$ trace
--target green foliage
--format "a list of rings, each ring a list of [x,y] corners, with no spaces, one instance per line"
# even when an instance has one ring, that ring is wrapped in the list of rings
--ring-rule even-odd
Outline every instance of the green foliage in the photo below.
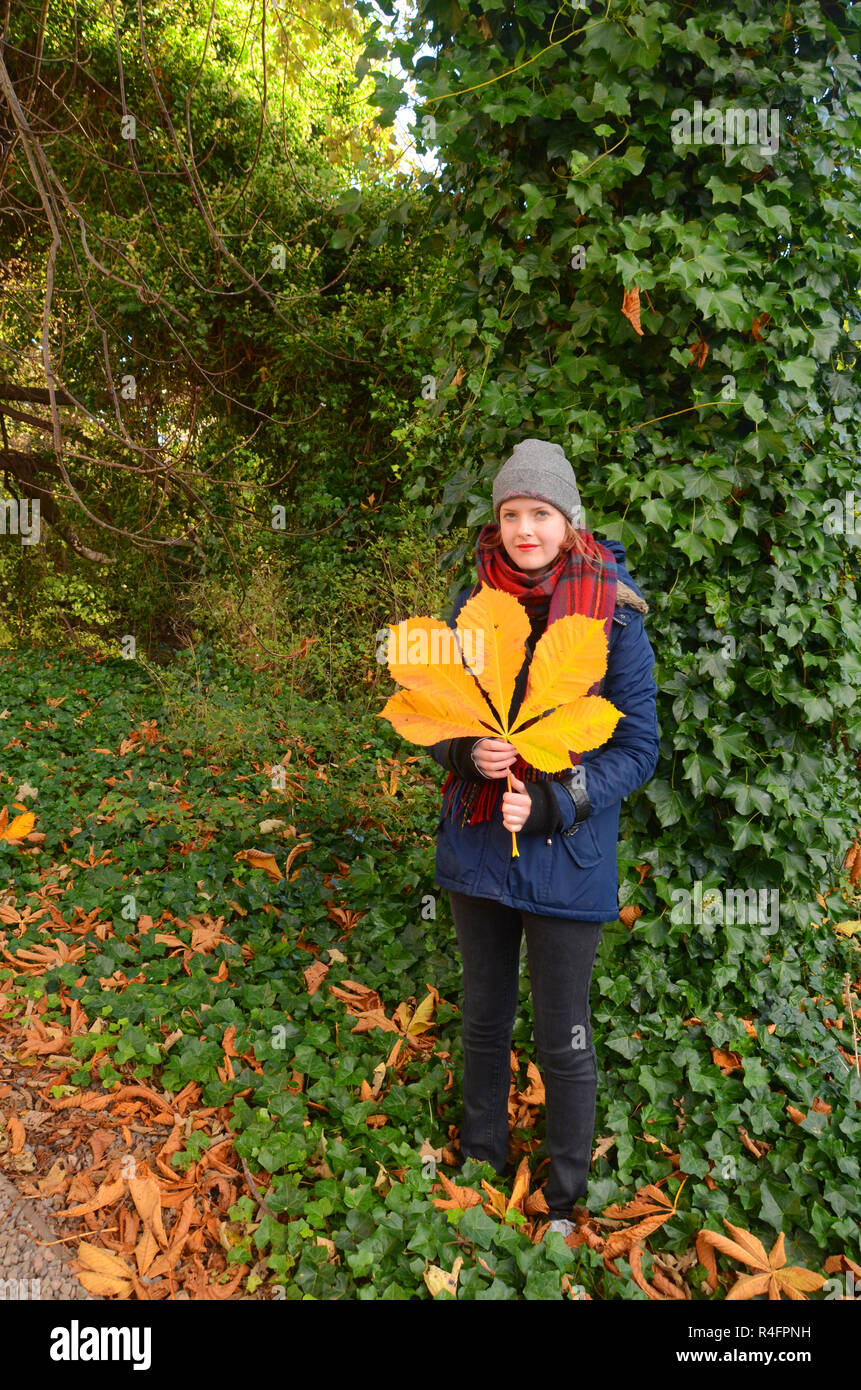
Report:
[[[212,15],[184,3],[148,5],[142,45],[137,15],[117,15],[117,33],[104,7],[82,0],[55,0],[46,8],[16,8],[8,54],[41,51],[44,72],[61,72],[61,91],[25,71],[15,74],[50,155],[52,175],[87,213],[70,217],[56,258],[49,338],[61,385],[90,415],[63,407],[64,459],[84,508],[65,489],[45,433],[7,420],[10,441],[57,500],[57,515],[43,502],[41,544],[0,546],[1,643],[69,641],[79,634],[98,652],[115,657],[128,636],[155,658],[192,637],[186,588],[210,575],[244,581],[245,546],[278,544],[284,571],[295,561],[294,532],[323,544],[334,537],[360,551],[368,536],[367,497],[396,501],[403,448],[393,435],[418,392],[417,313],[446,278],[445,265],[422,254],[428,203],[372,121],[371,78],[353,78],[361,35],[353,7],[325,0],[304,7],[287,38],[283,11],[268,11],[266,102],[261,101],[259,36],[237,0]],[[10,160],[4,208],[9,245],[0,306],[0,337],[5,342],[39,342],[44,310],[44,264],[53,237],[27,157]],[[7,352],[4,375],[23,390],[45,389],[37,373]],[[72,26],[88,56],[86,65],[64,63]],[[22,486],[13,452],[10,495],[21,496]],[[127,114],[135,116],[134,139],[122,134]],[[72,122],[79,138],[50,134]],[[23,413],[49,420],[44,407]]]
[[[418,1152],[424,1139],[439,1147],[460,1118],[459,963],[446,903],[427,919],[440,772],[375,716],[391,686],[373,651],[376,630],[414,612],[438,613],[468,574],[477,524],[490,518],[490,480],[518,437],[537,435],[563,443],[576,470],[592,532],[621,539],[649,603],[663,745],[656,778],[623,805],[618,866],[628,925],[608,923],[596,963],[592,1013],[600,1075],[596,1135],[614,1138],[591,1172],[590,1202],[599,1209],[660,1178],[690,1176],[654,1246],[680,1252],[725,1217],[761,1236],[785,1230],[789,1260],[820,1270],[828,1254],[857,1254],[860,1084],[841,987],[858,976],[858,945],[832,924],[859,911],[841,864],[857,822],[860,670],[856,532],[829,530],[826,505],[858,486],[858,7],[707,4],[677,12],[659,0],[558,13],[546,0],[482,7],[419,0],[412,33],[391,48],[418,85],[421,148],[435,119],[439,170],[422,181],[351,163],[349,146],[316,129],[309,89],[266,126],[251,175],[259,112],[227,21],[196,78],[202,185],[269,298],[213,253],[131,47],[128,81],[161,171],[151,190],[167,241],[149,230],[134,178],[113,181],[110,200],[75,146],[51,150],[55,166],[92,211],[94,246],[134,237],[140,270],[187,318],[192,370],[153,305],[107,282],[100,312],[127,345],[116,360],[149,363],[132,421],[140,434],[177,440],[171,463],[193,489],[168,490],[156,524],[178,544],[149,553],[116,538],[111,582],[57,545],[0,549],[6,642],[33,641],[28,662],[0,661],[9,685],[2,771],[8,805],[22,781],[38,787],[38,853],[0,842],[9,896],[20,903],[52,881],[74,891],[63,911],[110,915],[111,933],[55,932],[86,957],[19,986],[24,999],[65,991],[107,1024],[98,1080],[145,1075],[174,1091],[196,1080],[208,1105],[229,1105],[240,1154],[270,1180],[265,1221],[238,1205],[233,1260],[261,1251],[288,1298],[425,1298],[424,1267],[463,1255],[461,1299],[557,1299],[564,1273],[599,1299],[643,1299],[624,1259],[613,1277],[593,1250],[530,1245],[514,1223],[436,1210]],[[327,981],[361,979],[391,1010],[432,983],[441,993],[436,1054],[418,1059],[372,1103],[359,1090],[388,1053],[392,1035],[359,1032],[334,996],[304,989],[309,944],[331,966]],[[674,116],[702,105],[780,111],[779,147],[674,144]],[[123,916],[131,893],[139,915],[224,914],[228,940],[188,966]],[[202,19],[156,13],[160,63],[180,111],[201,60]],[[156,511],[151,478],[82,467],[99,512],[129,530]],[[91,409],[108,410],[78,298],[66,292],[66,382]],[[679,907],[700,889],[780,894],[777,931]],[[275,817],[310,835],[293,877],[275,883],[235,855],[250,846],[284,857],[286,841],[257,827]],[[371,23],[355,78],[375,87],[384,132],[405,98],[399,78],[374,67],[390,49]],[[79,8],[96,78],[109,89],[115,62],[106,20]],[[99,654],[88,662],[56,651],[63,617],[99,628]],[[188,649],[167,670],[116,655],[127,632],[142,652],[183,635]],[[262,1065],[219,1079],[227,1026]],[[15,324],[38,323],[42,285],[24,274]],[[525,976],[513,1045],[531,1056],[531,1005]],[[192,467],[180,454],[194,393],[203,402]],[[4,943],[12,955],[45,939],[37,919]],[[64,7],[51,5],[45,53],[59,54]],[[282,281],[265,267],[273,240],[291,248]],[[635,286],[641,292],[642,337],[620,310]],[[102,152],[117,142],[106,116],[86,127]],[[329,914],[332,903],[360,915],[347,934]],[[94,1081],[85,1045],[70,1085]],[[15,197],[38,207],[19,161]],[[332,54],[310,48],[316,75],[334,70]],[[153,718],[159,738],[122,742]],[[288,767],[287,789],[273,792],[269,769]],[[85,91],[71,88],[68,108],[82,119]],[[467,1166],[465,1181],[495,1180],[486,1166]],[[19,256],[45,256],[36,234]]]
[[[209,551],[200,577],[187,585],[184,612],[198,642],[255,671],[277,673],[286,685],[308,698],[339,701],[347,690],[367,708],[378,709],[392,688],[383,653],[385,627],[417,612],[441,613],[446,604],[448,583],[438,570],[442,544],[427,535],[432,506],[393,498],[384,510],[375,498],[351,521],[323,536],[310,529],[315,515],[342,509],[343,497],[331,495],[323,479],[307,490],[289,519],[290,528],[309,533],[294,540],[289,562],[285,556],[285,541],[275,532],[261,532],[250,524],[234,534],[234,552],[241,583],[228,556]],[[195,661],[194,648],[175,665],[176,672]],[[170,683],[173,674],[168,670],[161,679]]]
[[[672,890],[701,883],[780,891],[780,951],[800,949],[823,877],[835,878],[857,823],[861,671],[857,571],[861,513],[840,532],[829,525],[832,507],[857,485],[861,404],[856,366],[859,337],[858,151],[861,135],[856,8],[836,5],[829,20],[812,4],[778,15],[769,4],[707,4],[678,14],[660,0],[561,16],[550,3],[494,6],[480,17],[459,7],[420,0],[409,35],[391,46],[418,87],[418,148],[434,148],[440,166],[433,224],[450,249],[449,268],[460,267],[459,290],[429,311],[427,370],[449,385],[426,409],[442,440],[427,447],[429,469],[443,464],[453,423],[469,456],[449,479],[430,528],[442,537],[456,522],[472,529],[448,554],[453,590],[469,577],[476,522],[490,519],[490,481],[518,438],[533,435],[561,442],[576,471],[590,531],[625,542],[630,567],[649,598],[662,742],[658,775],[622,808],[624,902],[643,911],[637,927],[662,947],[670,974],[684,978],[695,964],[683,933],[667,922]],[[741,143],[674,143],[679,114],[694,113],[694,102],[720,113],[739,106],[780,118],[776,148]],[[624,293],[641,292],[642,337],[621,312]],[[397,84],[378,75],[376,103],[388,114]],[[717,968],[702,985],[711,1004],[723,994]],[[633,863],[649,865],[645,882],[634,884]],[[419,34],[433,53],[415,58]]]
[[[422,1277],[428,1261],[448,1269],[462,1255],[459,1299],[559,1299],[564,1275],[598,1299],[644,1298],[623,1259],[614,1277],[594,1252],[553,1239],[533,1247],[514,1218],[502,1224],[479,1208],[457,1214],[436,1210],[420,1151],[424,1139],[440,1148],[459,1119],[463,1061],[459,1033],[460,967],[448,904],[433,895],[433,836],[441,772],[404,766],[398,735],[359,703],[274,699],[275,682],[204,649],[198,653],[197,681],[250,729],[246,749],[228,748],[222,762],[190,745],[148,670],[135,662],[108,662],[37,653],[14,673],[15,703],[5,722],[7,805],[22,782],[36,789],[37,849],[0,842],[7,904],[35,904],[48,886],[66,927],[33,917],[21,928],[0,927],[0,994],[9,991],[8,1014],[61,989],[104,1027],[71,1043],[78,1065],[64,1090],[145,1077],[172,1094],[196,1081],[203,1105],[227,1105],[238,1151],[266,1191],[271,1215],[256,1223],[245,1200],[231,1214],[231,1264],[261,1255],[287,1298],[411,1299],[429,1296]],[[642,918],[630,935],[620,923],[607,925],[596,964],[593,1015],[600,1079],[596,1133],[616,1141],[592,1169],[589,1200],[596,1210],[668,1175],[672,1198],[681,1183],[668,1154],[689,1174],[674,1216],[651,1243],[680,1254],[705,1224],[720,1229],[723,1215],[762,1236],[783,1228],[795,1262],[820,1271],[827,1254],[853,1253],[856,1236],[861,1083],[837,1053],[852,1042],[840,995],[842,973],[857,974],[858,945],[827,926],[809,926],[792,940],[698,926],[681,931],[675,949],[697,954],[698,969],[675,974],[668,943]],[[410,1055],[399,1074],[389,1071],[379,1099],[362,1102],[359,1091],[391,1049],[392,1033],[360,1032],[327,985],[353,979],[379,992],[389,1017],[401,1000],[423,998],[430,983],[441,992],[430,1056]],[[188,941],[192,913],[224,918],[224,941],[188,963],[139,923],[171,913],[163,928]],[[294,827],[311,842],[290,877],[274,882],[235,855],[247,847],[269,851],[282,867],[294,839],[258,827],[272,818]],[[17,952],[50,943],[84,948],[83,958],[11,987]],[[533,1056],[528,980],[524,974],[513,1042],[522,1057]],[[304,977],[309,947],[331,968],[322,988],[309,997]],[[461,1180],[479,1188],[482,1176],[510,1194],[510,1178],[497,1179],[488,1165],[467,1161]],[[238,1057],[232,1082],[219,1078],[225,1030],[233,1026]],[[181,1171],[199,1157],[208,1137],[194,1131],[173,1163]],[[722,1075],[711,1049],[737,1052],[744,1066]],[[267,770],[282,759],[291,773],[284,791],[274,791]],[[351,931],[338,925],[332,906],[358,914]],[[771,1146],[755,1160],[741,1134]],[[335,1242],[337,1264],[316,1241],[319,1235]],[[843,897],[834,893],[828,910],[848,916]],[[90,1058],[106,1047],[110,1056],[93,1071]],[[12,659],[0,656],[0,672],[9,684]],[[382,1129],[368,1127],[370,1113],[388,1117]],[[394,768],[403,774],[393,793],[387,779]],[[754,1017],[755,1037],[738,1020]],[[252,1050],[261,1072],[241,1058]],[[807,1116],[794,1124],[788,1104]]]

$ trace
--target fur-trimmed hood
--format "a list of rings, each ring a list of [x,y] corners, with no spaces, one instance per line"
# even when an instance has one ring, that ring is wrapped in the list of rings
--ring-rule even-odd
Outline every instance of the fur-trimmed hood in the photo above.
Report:
[[[649,611],[649,606],[645,599],[620,579],[617,584],[616,604],[629,606],[644,614]]]

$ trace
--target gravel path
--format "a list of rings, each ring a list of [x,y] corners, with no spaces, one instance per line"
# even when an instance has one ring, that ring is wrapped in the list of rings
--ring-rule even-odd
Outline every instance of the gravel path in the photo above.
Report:
[[[51,1301],[85,1300],[102,1301],[87,1291],[70,1268],[71,1255],[67,1245],[57,1244],[46,1246],[37,1242],[55,1242],[62,1233],[38,1211],[42,1203],[23,1198],[11,1182],[0,1173],[0,1300],[27,1298]]]

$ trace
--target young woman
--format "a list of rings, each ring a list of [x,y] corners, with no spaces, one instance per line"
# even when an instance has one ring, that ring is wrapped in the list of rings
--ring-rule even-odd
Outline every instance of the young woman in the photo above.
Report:
[[[517,445],[492,484],[495,524],[482,527],[476,546],[478,584],[459,593],[448,623],[453,629],[462,605],[483,584],[514,594],[525,608],[532,627],[525,660],[515,684],[512,717],[520,706],[535,644],[549,623],[573,611],[603,620],[608,641],[607,673],[589,692],[602,695],[624,713],[610,739],[596,751],[571,755],[572,769],[563,773],[543,774],[522,761],[511,744],[499,738],[456,738],[431,745],[428,751],[448,772],[437,830],[436,885],[448,891],[463,967],[462,1038],[465,1062],[460,1156],[486,1160],[502,1175],[507,1162],[511,1035],[517,1003],[521,938],[525,930],[534,1013],[535,1044],[546,1095],[546,1143],[551,1165],[545,1191],[551,1228],[569,1235],[574,1204],[586,1195],[595,1119],[597,1071],[588,1004],[592,970],[604,923],[618,918],[617,836],[621,800],[653,777],[659,752],[653,653],[642,620],[649,607],[624,567],[625,549],[618,541],[599,541],[580,526],[580,497],[572,467],[559,445],[528,438]],[[519,855],[513,857],[511,832],[516,832]],[[510,769],[513,790],[507,792],[504,779]]]

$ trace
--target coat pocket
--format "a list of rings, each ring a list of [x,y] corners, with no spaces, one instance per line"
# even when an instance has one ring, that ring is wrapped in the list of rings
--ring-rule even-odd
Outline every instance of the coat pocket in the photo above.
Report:
[[[579,824],[573,834],[569,835],[559,832],[557,837],[562,843],[571,857],[579,867],[584,868],[592,867],[599,862],[602,856],[602,851],[595,832],[591,816]]]
[[[487,854],[490,829],[490,822],[466,827],[456,824],[450,816],[438,819],[435,864],[436,875],[450,879],[464,886],[464,891],[469,891],[481,873]]]

